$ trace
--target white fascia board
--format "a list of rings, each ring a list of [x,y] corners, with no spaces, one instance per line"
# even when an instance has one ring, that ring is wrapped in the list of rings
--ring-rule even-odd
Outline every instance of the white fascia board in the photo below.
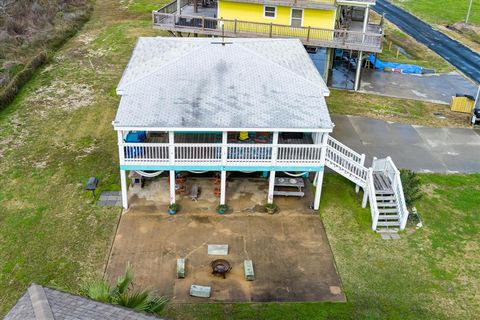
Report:
[[[181,127],[183,128],[165,127],[118,127],[114,125],[114,130],[133,131],[143,131],[160,132],[167,131],[182,132],[209,131],[214,132],[233,131],[238,132],[242,131],[257,132],[312,132],[329,133],[333,131],[333,128],[294,128],[189,128]]]

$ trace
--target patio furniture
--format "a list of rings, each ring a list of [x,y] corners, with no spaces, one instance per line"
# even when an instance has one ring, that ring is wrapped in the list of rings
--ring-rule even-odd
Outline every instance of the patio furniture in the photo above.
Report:
[[[281,187],[281,190],[274,190],[274,196],[290,196],[303,197],[305,194],[303,190],[304,186],[304,182],[302,178],[277,177],[275,179],[274,187]]]
[[[130,171],[129,176],[129,177],[131,181],[131,187],[138,185],[142,188],[143,188],[144,184],[144,179],[140,174],[135,171]]]
[[[94,177],[90,177],[87,182],[86,185],[86,190],[92,191],[92,194],[94,198],[95,196],[95,191],[99,182],[98,178]]]
[[[253,281],[255,277],[254,274],[253,264],[252,260],[244,260],[244,271],[245,279],[248,281]]]
[[[192,201],[198,201],[198,197],[200,193],[200,189],[199,185],[195,184],[193,184],[191,189],[190,196]]]
[[[185,259],[183,258],[179,258],[178,260],[177,258],[176,269],[177,278],[185,278]]]
[[[210,298],[211,294],[211,287],[209,286],[191,285],[190,290],[190,295],[196,297],[206,298]]]

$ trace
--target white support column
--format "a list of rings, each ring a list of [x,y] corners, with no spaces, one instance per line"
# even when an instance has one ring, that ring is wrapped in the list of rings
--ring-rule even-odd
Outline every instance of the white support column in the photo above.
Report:
[[[174,132],[169,130],[168,134],[169,144],[169,162],[172,167],[175,163],[175,149],[174,136]],[[169,188],[170,194],[170,204],[172,204],[176,203],[176,194],[175,189],[176,185],[175,180],[175,170],[170,170],[169,174],[170,180],[170,184]]]
[[[369,180],[371,179],[367,179],[367,184],[364,189],[363,197],[362,202],[362,208],[366,208],[367,205],[367,201],[369,201],[369,197],[370,183],[372,183],[374,182]],[[368,177],[373,171],[373,169],[371,168],[369,168],[369,172]]]
[[[221,172],[221,186],[220,201],[220,205],[225,205],[226,201],[226,172],[227,171],[223,170]]]
[[[369,12],[369,7],[368,5],[365,9],[364,15],[363,28],[363,33],[364,33],[363,37],[362,42],[365,42],[365,34],[368,30]]]
[[[357,91],[359,90],[360,81],[362,65],[363,53],[363,51],[359,51],[358,54],[357,66],[355,80],[354,86],[354,90]]]
[[[276,166],[276,161],[278,153],[278,143],[279,133],[277,132],[273,132],[272,142],[271,163],[272,167]],[[267,203],[272,204],[273,202],[273,197],[275,178],[276,173],[274,170],[270,171],[269,186],[268,192]]]
[[[269,184],[268,194],[267,203],[271,204],[273,203],[273,199],[274,185],[276,172],[274,171],[270,171]]]
[[[222,135],[222,147],[221,152],[222,166],[225,166],[227,163],[228,149],[227,145],[228,139],[228,132],[223,130]],[[220,205],[225,205],[226,203],[226,170],[222,170],[221,172],[220,199]]]
[[[176,193],[175,186],[176,188],[175,177],[175,170],[170,170],[169,172],[170,184],[169,188],[170,194],[170,204],[172,204],[176,203]]]
[[[126,171],[121,169],[120,170],[121,194],[122,198],[122,205],[124,209],[128,209],[128,187],[127,182]],[[123,133],[122,129],[117,131],[117,136],[119,155],[119,165],[121,166],[125,164],[125,157],[123,143]]]
[[[314,202],[314,210],[319,210],[323,181],[325,165],[326,151],[327,147],[327,143],[329,134],[327,133],[323,133],[321,140],[322,149],[321,152],[320,162],[322,166],[322,171],[318,171],[317,174],[316,188]]]

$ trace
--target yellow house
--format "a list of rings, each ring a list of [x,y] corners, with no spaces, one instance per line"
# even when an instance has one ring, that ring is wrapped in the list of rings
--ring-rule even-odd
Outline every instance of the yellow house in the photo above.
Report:
[[[235,20],[257,22],[295,27],[308,27],[334,30],[336,18],[336,8],[334,0],[314,1],[294,1],[296,2],[268,0],[264,1],[260,0],[236,0],[230,1],[218,0],[218,17],[227,20]]]

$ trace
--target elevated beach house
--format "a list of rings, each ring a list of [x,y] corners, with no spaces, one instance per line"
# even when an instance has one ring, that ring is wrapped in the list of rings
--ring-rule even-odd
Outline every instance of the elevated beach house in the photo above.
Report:
[[[350,57],[355,56],[359,62],[365,57],[365,53],[377,53],[382,51],[383,27],[383,20],[370,21],[370,7],[376,4],[374,0],[226,0],[175,0],[153,12],[153,26],[158,29],[170,31],[173,35],[192,34],[239,37],[297,38],[306,46],[313,48],[327,48],[327,55],[324,68],[325,72],[323,76],[325,81],[332,67],[333,57],[341,53],[335,53],[334,49],[341,49],[350,51]],[[361,68],[357,68],[355,89],[358,89]]]
[[[217,172],[220,179],[219,204],[226,204],[226,179],[228,171],[263,172],[270,177],[266,202],[273,203],[275,178],[279,172],[294,175],[313,173],[316,186],[313,207],[319,209],[324,169],[327,166],[352,181],[365,191],[363,205],[370,199],[373,230],[382,225],[404,227],[408,213],[405,207],[398,171],[389,158],[374,161],[373,168],[364,167],[365,156],[355,152],[329,136],[334,127],[325,100],[329,91],[299,39],[246,39],[172,38],[157,37],[139,39],[117,89],[121,99],[113,125],[118,134],[118,142],[123,206],[128,209],[127,171],[133,171],[140,175],[152,176],[163,171],[169,171],[170,204],[176,203],[176,172]]]

